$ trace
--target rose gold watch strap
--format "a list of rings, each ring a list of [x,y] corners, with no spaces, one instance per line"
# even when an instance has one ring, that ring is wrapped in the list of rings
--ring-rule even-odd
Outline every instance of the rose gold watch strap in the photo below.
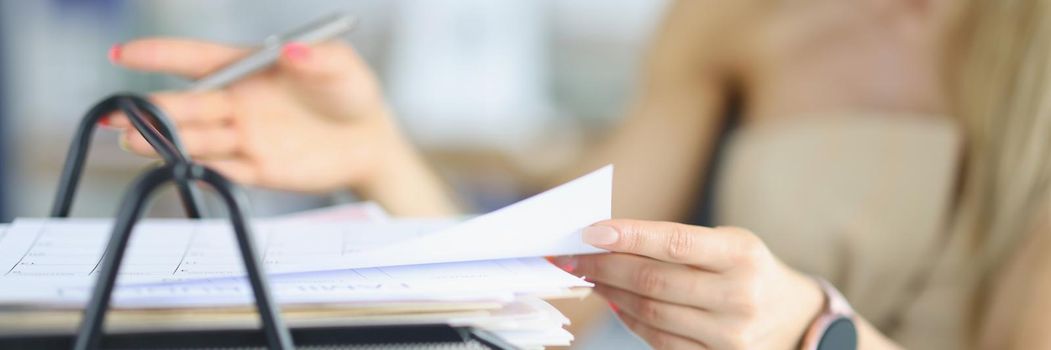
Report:
[[[817,348],[826,329],[830,326],[832,322],[842,317],[853,317],[854,313],[852,308],[849,304],[844,296],[829,282],[819,277],[813,277],[822,290],[825,297],[824,305],[821,312],[810,325],[804,335],[800,345],[800,349],[807,350],[813,350]]]
[[[818,277],[813,278],[818,282],[826,297],[826,303],[824,312],[834,314],[840,316],[853,317],[854,312],[846,298],[830,283],[826,280]]]

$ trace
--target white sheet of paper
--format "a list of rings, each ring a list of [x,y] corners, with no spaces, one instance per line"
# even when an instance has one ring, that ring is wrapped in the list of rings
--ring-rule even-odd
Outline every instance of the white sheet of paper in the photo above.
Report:
[[[540,258],[519,258],[282,274],[271,278],[271,289],[280,304],[332,304],[487,301],[509,302],[503,308],[491,314],[432,320],[438,322],[482,327],[523,348],[567,346],[574,337],[561,327],[569,322],[560,312],[544,301],[522,295],[562,295],[570,288],[591,287],[589,283],[560,270]],[[269,221],[282,224],[257,224],[254,231],[268,271],[280,271],[348,266],[337,257],[405,243],[406,248],[434,252],[433,260],[459,261],[450,250],[433,251],[421,237],[440,234],[460,243],[508,221],[554,211],[536,206],[593,194],[595,188],[574,188],[553,198],[535,197],[517,210],[503,209],[502,218],[485,220],[486,215],[467,222],[474,226],[467,229],[440,231],[456,223],[448,220],[399,220],[390,224],[383,211],[373,204],[341,206],[292,215]],[[192,281],[123,285],[116,290],[113,306],[132,308],[228,306],[250,305],[252,293],[242,277],[224,277],[242,273],[231,232],[224,223],[169,221],[148,221],[135,232],[121,275],[121,282]],[[0,309],[6,304],[80,308],[85,303],[111,225],[105,221],[86,222],[74,220],[62,223],[25,221],[18,239],[5,240],[6,225],[0,224]],[[595,200],[607,203],[574,213],[579,219],[592,214],[598,220],[609,217],[608,195],[599,190]],[[518,230],[497,230],[505,235],[539,230],[564,228],[571,220],[559,216],[546,226],[516,226]],[[571,237],[566,245],[551,237],[531,249],[560,251],[544,245],[565,245],[570,253],[580,250],[578,237]],[[348,322],[346,318],[298,320],[321,324]],[[323,229],[314,225],[319,221],[335,221],[339,223]],[[506,254],[521,255],[520,249],[503,249]],[[360,322],[375,323],[371,317]],[[590,184],[602,185],[602,178]]]
[[[478,327],[489,331],[521,348],[542,348],[546,346],[568,346],[575,337],[561,326],[569,324],[569,319],[553,306],[542,300],[535,298],[521,298],[489,316],[455,318],[447,322],[454,325],[461,325]]]
[[[405,266],[368,268],[280,275],[270,279],[271,290],[278,302],[284,305],[305,304],[350,304],[384,302],[459,301],[509,301],[520,295],[535,295],[558,294],[570,288],[587,287],[591,284],[561,270],[539,258],[512,259]],[[251,289],[243,278],[220,278],[173,283],[126,284],[116,290],[113,303],[116,308],[168,308],[240,306],[251,305],[253,299]],[[85,304],[90,293],[89,284],[72,285],[54,284],[36,279],[8,279],[0,288],[0,305],[31,305],[64,308],[78,308]]]
[[[385,296],[392,302],[403,302],[399,297],[425,301],[500,300],[515,297],[514,301],[495,311],[478,311],[461,316],[448,316],[434,312],[396,316],[359,318],[342,316],[309,316],[300,318],[296,313],[285,315],[289,325],[344,325],[390,323],[444,323],[485,329],[521,348],[542,348],[546,346],[568,346],[574,337],[562,328],[570,320],[548,303],[535,297],[524,297],[520,294],[560,287],[587,287],[591,284],[572,277],[537,258],[517,259],[347,270],[287,275],[272,280],[282,292],[277,295],[281,303],[330,301],[341,304],[364,302],[384,302],[373,295],[367,301],[355,297],[353,286],[359,286],[358,290],[383,290],[381,284],[394,284],[414,292]],[[182,299],[181,305],[215,305],[224,301],[223,307],[247,301],[249,290],[240,279],[223,278],[176,284],[163,284],[119,288],[117,306],[160,307]],[[10,283],[0,284],[0,309],[6,304],[42,304],[50,308],[65,306],[79,308],[87,297],[85,287],[58,286],[40,283],[38,278],[24,277],[19,279],[6,279]],[[358,205],[345,205],[306,212],[307,218],[294,213],[281,219],[380,221],[388,219],[381,210],[371,210],[366,218],[358,215],[363,207]],[[26,318],[43,324],[19,322],[21,329],[71,329],[76,326],[78,317],[41,320],[38,314]],[[122,319],[110,317],[109,327],[169,328],[186,318],[177,317],[134,321],[135,326],[121,324]],[[238,326],[236,319],[228,316],[222,321],[206,317],[207,324],[196,318],[194,324],[204,328]],[[448,289],[448,285],[427,284],[435,281],[455,281],[459,288]],[[518,287],[506,285],[508,276],[515,276]],[[248,326],[255,327],[256,316],[248,315]],[[184,284],[191,293],[185,293],[174,287]],[[9,225],[0,224],[0,240]],[[527,288],[521,288],[522,282],[535,284]],[[191,294],[213,296],[201,298]],[[150,298],[135,298],[145,294]]]
[[[612,168],[608,166],[553,189],[498,210],[457,224],[447,220],[392,220],[384,223],[281,220],[262,220],[253,222],[253,234],[267,273],[289,273],[356,268],[590,253],[601,251],[580,241],[579,230],[592,223],[610,217]],[[144,220],[137,225],[121,268],[121,282],[158,282],[244,275],[232,230],[225,221],[207,220]],[[112,223],[108,220],[60,219],[18,219],[0,242],[0,278],[35,276],[39,278],[72,281],[93,276],[97,272]]]
[[[552,256],[597,253],[604,251],[581,242],[580,231],[588,225],[611,217],[613,167],[610,165],[568,183],[513,204],[509,206],[433,233],[363,252],[352,260],[325,262],[317,261],[315,266],[321,267],[331,263],[333,268],[343,268],[373,262],[382,262],[386,265],[421,264],[443,262],[496,259],[537,256]]]
[[[161,282],[244,275],[241,256],[229,224],[220,221],[160,220],[147,220],[136,226],[120,270],[121,282]],[[258,253],[269,273],[317,271],[314,262],[330,262],[356,256],[363,251],[407,240],[447,226],[452,222],[440,220],[408,220],[386,223],[350,222],[320,222],[307,224],[286,222],[256,223],[253,230]],[[70,220],[18,220],[0,243],[0,278],[27,277],[74,280],[93,277],[98,271],[105,245],[111,231],[111,221],[74,219]]]

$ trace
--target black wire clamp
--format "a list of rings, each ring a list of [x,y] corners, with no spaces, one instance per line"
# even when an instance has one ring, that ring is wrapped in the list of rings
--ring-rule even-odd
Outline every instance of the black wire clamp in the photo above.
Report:
[[[267,278],[263,271],[244,212],[243,196],[237,186],[218,173],[191,161],[175,132],[173,125],[159,108],[144,98],[130,94],[117,94],[93,106],[81,121],[70,147],[50,216],[57,218],[68,217],[73,199],[88,152],[92,134],[101,119],[116,111],[122,111],[162,159],[162,166],[150,170],[138,177],[125,194],[118,212],[90,299],[86,307],[73,346],[77,350],[98,349],[102,344],[102,327],[122,261],[134,226],[142,216],[144,208],[160,186],[174,182],[188,218],[200,218],[202,205],[199,192],[195,184],[199,182],[207,185],[217,193],[228,211],[262,323],[267,346],[271,349],[293,349],[293,343],[289,330],[284,324],[268,287]]]

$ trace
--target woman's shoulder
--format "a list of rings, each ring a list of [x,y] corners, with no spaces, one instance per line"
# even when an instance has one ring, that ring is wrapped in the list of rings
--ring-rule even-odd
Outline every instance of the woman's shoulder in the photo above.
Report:
[[[1051,234],[1051,198],[1045,198],[1046,203],[1026,236],[1018,243],[1015,251],[991,280],[991,293],[988,298],[987,315],[983,320],[980,339],[984,348],[1051,348],[1051,335],[1045,331],[1051,327],[1051,297],[1051,270]]]

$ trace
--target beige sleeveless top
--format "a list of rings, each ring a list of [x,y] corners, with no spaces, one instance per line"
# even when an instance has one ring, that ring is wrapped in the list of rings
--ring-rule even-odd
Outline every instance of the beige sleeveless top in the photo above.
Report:
[[[746,227],[762,237],[776,255],[796,269],[828,279],[844,293],[858,313],[903,346],[915,349],[962,349],[969,346],[967,322],[978,276],[963,267],[964,249],[945,237],[961,147],[960,133],[947,119],[894,115],[859,115],[848,117],[800,119],[747,126],[732,134],[718,175],[715,213],[718,224]]]

